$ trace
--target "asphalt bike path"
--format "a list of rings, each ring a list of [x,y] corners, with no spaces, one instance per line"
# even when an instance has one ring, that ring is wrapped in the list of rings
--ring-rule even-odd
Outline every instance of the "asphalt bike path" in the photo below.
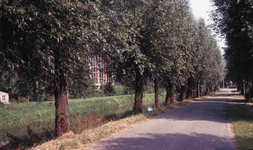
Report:
[[[229,97],[234,89],[224,89],[215,95],[205,99],[199,100],[179,108],[174,111],[160,115],[151,119],[146,122],[117,135],[102,141],[90,148],[90,150],[236,150],[236,146],[234,141],[234,137],[231,126],[228,120],[229,119],[228,108],[229,102],[233,98]]]

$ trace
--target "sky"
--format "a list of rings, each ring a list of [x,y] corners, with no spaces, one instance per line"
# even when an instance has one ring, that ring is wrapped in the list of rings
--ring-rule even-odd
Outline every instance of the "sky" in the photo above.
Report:
[[[212,23],[210,21],[209,13],[212,9],[212,5],[209,0],[190,0],[190,3],[194,14],[196,18],[197,18],[201,17],[205,19],[208,24]]]
[[[209,16],[210,12],[213,8],[212,7],[212,2],[211,4],[210,0],[190,0],[191,7],[193,11],[193,13],[196,18],[200,18],[200,17],[204,18],[207,24],[207,25],[212,23],[212,21],[210,17]],[[220,47],[222,53],[224,53],[222,47],[226,47],[225,42],[225,41],[226,40],[222,39],[217,38],[217,41]]]

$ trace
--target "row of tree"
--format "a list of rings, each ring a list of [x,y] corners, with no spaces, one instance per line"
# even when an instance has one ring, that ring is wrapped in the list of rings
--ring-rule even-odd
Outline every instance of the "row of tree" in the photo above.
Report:
[[[207,28],[203,19],[197,20],[192,16],[188,1],[183,0],[177,1],[161,1],[155,0],[150,3],[143,1],[130,1],[132,2],[113,1],[113,4],[107,3],[103,4],[109,6],[105,10],[108,15],[112,16],[110,24],[107,24],[111,34],[106,41],[109,41],[108,50],[113,51],[113,55],[108,55],[110,60],[117,60],[113,64],[116,69],[118,77],[130,78],[135,80],[135,98],[134,113],[142,112],[142,98],[143,92],[142,87],[142,83],[145,78],[149,78],[154,82],[155,88],[155,95],[156,107],[159,108],[160,106],[158,94],[158,84],[160,80],[167,89],[166,104],[169,104],[173,97],[173,86],[181,86],[181,100],[192,97],[192,90],[200,84],[207,89],[203,90],[209,93],[210,89],[216,89],[224,75],[224,63],[215,39]],[[112,43],[110,43],[112,37],[114,38]]]
[[[79,90],[90,84],[89,61],[92,56],[101,55],[108,65],[112,66],[118,81],[135,81],[135,97],[134,112],[139,113],[143,111],[142,101],[143,91],[143,82],[148,79],[154,82],[156,107],[160,107],[158,91],[159,83],[167,89],[166,106],[173,100],[173,92],[175,87],[181,88],[181,100],[198,95],[202,92],[208,93],[212,90],[217,89],[224,76],[224,63],[215,39],[207,28],[203,19],[197,20],[193,17],[187,0],[130,0],[77,0],[73,1],[65,0],[1,0],[0,5],[0,27],[1,69],[0,74],[2,83],[7,86],[0,88],[13,92],[20,87],[28,98],[31,92],[40,94],[40,92],[53,93],[55,97],[56,117],[55,125],[57,137],[70,130],[70,121],[68,107],[68,84]]]
[[[252,21],[253,12],[252,8],[253,6],[253,2],[248,0],[229,1],[227,0],[213,0],[214,5],[215,9],[212,16],[214,21],[213,28],[216,29],[217,33],[221,33],[222,36],[226,38],[226,43],[227,47],[225,50],[225,57],[227,62],[228,76],[228,80],[233,81],[237,84],[240,90],[242,89],[243,85],[248,84],[248,86],[252,87],[253,78],[253,39],[252,41],[253,33],[253,19]],[[252,88],[248,92],[250,93],[247,100],[250,100],[252,96]]]

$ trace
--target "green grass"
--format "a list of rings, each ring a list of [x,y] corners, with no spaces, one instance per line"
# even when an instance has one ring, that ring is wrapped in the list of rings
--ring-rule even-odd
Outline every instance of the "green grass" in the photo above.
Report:
[[[41,122],[49,122],[54,121],[55,117],[55,109],[54,102],[43,102],[41,103],[32,102],[28,103],[11,104],[6,106],[5,105],[5,109],[0,109],[0,130],[21,126],[25,126],[32,123]],[[122,96],[101,97],[82,99],[75,99],[69,100],[69,110],[71,118],[72,119],[79,115],[87,115],[90,113],[98,115],[98,117],[102,117],[106,116],[115,115],[120,118],[126,112],[132,110],[134,102],[134,95],[124,95]],[[150,106],[154,105],[154,94],[144,94],[143,101],[144,107]],[[160,94],[160,102],[164,104],[165,94]]]
[[[234,104],[229,106],[229,110],[230,120],[233,126],[233,128],[235,135],[236,142],[240,150],[253,150],[253,109],[251,106],[239,104]]]
[[[111,136],[111,135],[119,133],[126,129],[128,129],[143,121],[145,121],[148,119],[163,113],[172,111],[173,110],[180,107],[180,106],[185,105],[191,102],[192,101],[180,101],[182,102],[177,102],[172,104],[172,105],[167,106],[163,106],[160,108],[150,112],[145,111],[147,112],[141,114],[135,115],[130,116],[123,119],[118,120],[114,121],[111,121],[96,128],[91,128],[93,129],[83,131],[78,134],[74,134],[73,132],[69,132],[62,136],[65,138],[58,138],[54,140],[47,142],[44,143],[33,149],[37,150],[41,150],[58,149],[77,149],[75,148],[82,149],[86,149],[90,146],[99,141],[106,138]]]

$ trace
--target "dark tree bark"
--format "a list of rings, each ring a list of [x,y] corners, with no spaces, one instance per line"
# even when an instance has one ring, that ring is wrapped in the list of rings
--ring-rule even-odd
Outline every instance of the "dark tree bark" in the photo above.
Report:
[[[208,85],[206,85],[206,95],[210,95],[210,89]]]
[[[170,93],[170,89],[168,85],[166,91],[165,104],[166,106],[170,104],[170,99],[169,95]]]
[[[174,93],[173,89],[173,85],[170,81],[167,86],[167,90],[166,95],[165,104],[166,106],[170,104],[170,101],[173,101],[173,95]]]
[[[188,87],[187,94],[186,98],[188,99],[192,99],[192,80],[190,77],[188,80]]]
[[[180,100],[182,101],[186,99],[186,86],[182,85],[184,86],[181,86],[181,94],[180,98],[182,98]]]
[[[200,97],[200,85],[201,84],[197,83],[197,92],[196,90],[197,97]]]
[[[135,96],[134,112],[135,114],[139,113],[142,113],[143,111],[143,105],[142,101],[143,89],[142,85],[143,75],[142,76],[138,68],[136,70],[136,81]]]
[[[215,85],[214,92],[217,92],[219,88],[220,87],[216,86]]]
[[[55,88],[54,92],[55,96],[56,117],[55,122],[55,128],[56,136],[58,137],[67,132],[70,131],[70,119],[68,107],[68,90],[67,77],[67,73],[63,66],[64,66],[60,60],[59,55],[59,53],[56,53],[55,62]]]
[[[157,76],[154,81],[155,87],[155,102],[156,108],[160,108],[159,95],[159,80]]]
[[[237,86],[237,91],[241,93],[242,96],[243,94],[243,87],[241,81]]]
[[[199,95],[200,97],[203,96],[202,89],[202,87],[200,83],[199,86]]]
[[[247,100],[245,101],[250,102],[252,97],[252,91],[253,93],[252,88],[251,86],[249,90],[249,95]]]

